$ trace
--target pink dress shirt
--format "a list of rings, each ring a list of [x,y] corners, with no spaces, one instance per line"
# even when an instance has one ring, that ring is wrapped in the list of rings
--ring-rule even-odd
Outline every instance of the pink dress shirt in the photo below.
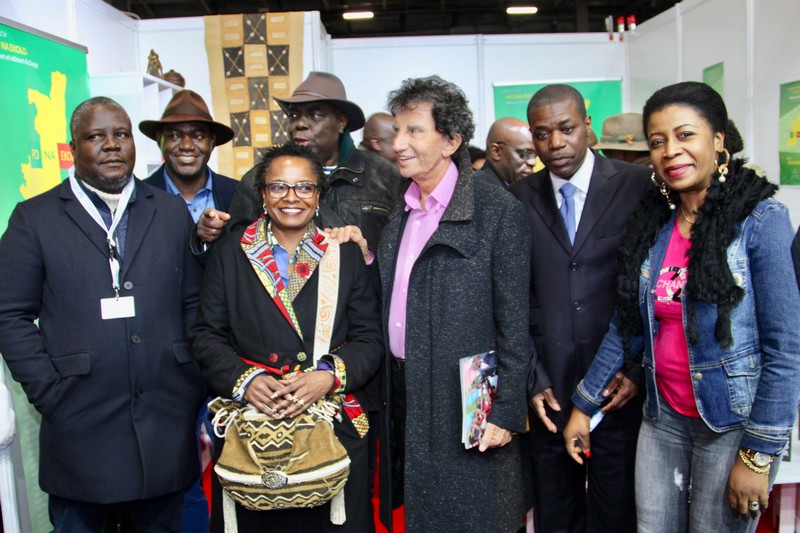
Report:
[[[405,210],[409,212],[399,246],[392,290],[388,322],[389,348],[395,357],[402,359],[406,358],[405,347],[407,307],[407,294],[411,272],[416,261],[428,241],[439,225],[440,220],[452,197],[458,178],[458,169],[452,161],[445,175],[426,200],[424,210],[420,202],[420,189],[414,181],[407,190],[404,197],[406,205]]]

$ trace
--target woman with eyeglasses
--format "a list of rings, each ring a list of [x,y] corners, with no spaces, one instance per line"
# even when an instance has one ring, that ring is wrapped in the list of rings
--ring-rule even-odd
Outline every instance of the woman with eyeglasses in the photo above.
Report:
[[[616,313],[592,364],[573,396],[573,412],[563,435],[568,452],[579,463],[590,456],[590,415],[602,406],[612,387],[608,383],[627,358],[643,357],[647,395],[637,448],[635,479],[638,532],[752,532],[768,501],[783,451],[788,444],[800,394],[800,339],[798,335],[800,299],[790,254],[793,231],[786,207],[773,198],[777,187],[739,159],[731,159],[728,149],[731,131],[724,102],[718,93],[704,83],[683,82],[657,90],[644,105],[643,122],[653,164],[653,185],[631,217],[621,240],[618,264]]]
[[[246,403],[273,417],[296,417],[324,396],[342,395],[341,421],[334,421],[334,431],[350,455],[350,474],[344,490],[346,517],[345,525],[335,526],[330,521],[330,503],[315,508],[260,511],[250,511],[236,504],[237,531],[373,531],[365,415],[357,402],[362,387],[376,374],[382,357],[383,347],[378,300],[365,265],[367,245],[354,226],[343,229],[362,245],[342,243],[339,250],[338,293],[329,353],[313,363],[321,259],[328,251],[328,235],[313,222],[319,203],[322,166],[309,149],[291,144],[269,149],[256,167],[258,190],[263,202],[263,214],[245,229],[226,234],[211,250],[207,264],[197,321],[190,333],[193,354],[213,394]],[[211,523],[211,531],[223,531],[221,488],[215,478]]]

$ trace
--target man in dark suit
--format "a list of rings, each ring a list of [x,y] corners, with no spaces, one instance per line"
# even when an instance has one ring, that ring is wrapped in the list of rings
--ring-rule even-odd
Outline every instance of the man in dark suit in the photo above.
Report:
[[[612,399],[605,407],[605,418],[592,435],[592,456],[587,470],[568,457],[561,435],[571,409],[570,396],[588,368],[607,329],[615,299],[615,270],[617,245],[629,213],[635,208],[647,185],[649,169],[596,156],[588,147],[588,132],[591,126],[581,94],[569,85],[549,85],[533,95],[528,107],[528,119],[536,151],[546,168],[512,185],[511,191],[524,204],[532,231],[531,332],[534,348],[529,371],[529,401],[533,412],[530,437],[535,505],[534,516],[537,532],[636,531],[633,478],[636,440],[641,416],[641,398],[629,401],[638,395],[638,388],[630,378],[640,371],[637,366],[628,377],[619,375],[610,387]],[[589,483],[588,504],[586,496],[587,474]]]
[[[195,224],[206,208],[228,211],[234,193],[238,185],[238,181],[216,173],[208,167],[208,161],[214,148],[230,141],[235,134],[231,128],[213,120],[206,104],[200,95],[190,90],[183,90],[175,93],[163,112],[161,120],[148,120],[140,122],[139,130],[159,144],[164,163],[144,182],[182,198]],[[201,533],[209,530],[208,504],[199,479],[185,496],[185,532]],[[204,404],[198,418],[198,432],[202,432],[200,424],[206,423],[206,433],[212,434],[207,408]],[[199,435],[199,446],[206,451],[204,463],[210,462],[209,448],[203,446],[210,441]]]
[[[235,133],[231,128],[213,120],[205,102],[199,94],[189,90],[183,90],[176,93],[166,107],[161,120],[146,120],[139,124],[140,131],[158,143],[165,163],[144,181],[153,186],[182,197],[194,221],[198,220],[205,209],[210,208],[227,212],[239,181],[213,172],[207,164],[214,148],[230,141]]]
[[[41,414],[39,484],[50,495],[49,512],[56,532],[101,532],[111,504],[125,509],[139,531],[182,532],[183,492],[199,476],[194,421],[207,392],[187,346],[186,331],[197,308],[201,271],[188,246],[193,223],[177,199],[133,178],[135,152],[129,116],[117,102],[100,96],[80,104],[72,115],[70,144],[75,166],[70,178],[49,191],[16,205],[0,243],[0,348],[14,379],[20,382],[30,402]]]

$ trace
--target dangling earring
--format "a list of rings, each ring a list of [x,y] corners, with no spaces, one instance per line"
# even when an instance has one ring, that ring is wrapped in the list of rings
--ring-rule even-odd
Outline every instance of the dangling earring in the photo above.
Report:
[[[316,208],[315,213],[315,215],[318,219],[320,215],[319,206],[319,204]]]
[[[725,161],[722,163],[717,162],[717,171],[719,175],[718,179],[720,183],[725,183],[728,170],[728,165],[730,161],[730,155],[729,151],[724,147],[721,153],[725,155]]]
[[[665,182],[661,181],[659,185],[655,172],[652,172],[650,178],[653,184],[658,188],[660,192],[666,199],[669,206],[670,210],[675,210],[676,206],[672,200],[670,194],[670,190]]]
[[[268,216],[268,213],[267,208],[265,204],[262,204],[263,214],[264,216]]]

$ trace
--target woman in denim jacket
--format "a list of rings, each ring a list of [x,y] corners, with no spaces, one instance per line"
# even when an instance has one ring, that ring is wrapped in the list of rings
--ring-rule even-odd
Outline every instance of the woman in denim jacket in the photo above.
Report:
[[[589,417],[601,408],[615,387],[612,379],[628,358],[642,356],[648,395],[637,448],[636,477],[637,524],[640,532],[719,531],[754,531],[777,471],[780,453],[786,447],[797,410],[800,387],[800,341],[798,337],[800,298],[789,251],[793,233],[786,208],[772,197],[777,188],[739,160],[732,160],[724,147],[727,113],[721,97],[704,83],[686,82],[659,89],[645,104],[643,117],[654,168],[654,185],[630,219],[621,245],[618,268],[616,313],[590,369],[573,396],[574,410],[564,433],[567,450],[578,463],[589,456]]]

